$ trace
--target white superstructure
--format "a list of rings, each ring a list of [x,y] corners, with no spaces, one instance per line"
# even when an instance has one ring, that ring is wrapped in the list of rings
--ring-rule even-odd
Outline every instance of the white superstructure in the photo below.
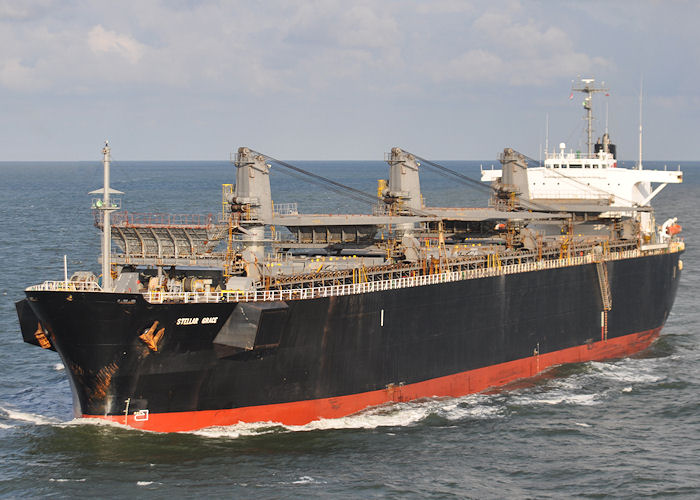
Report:
[[[522,195],[533,201],[556,201],[560,202],[589,201],[601,202],[612,207],[649,206],[651,200],[669,183],[682,183],[683,173],[679,170],[642,170],[617,167],[617,162],[611,153],[601,152],[588,155],[562,148],[559,152],[548,152],[543,167],[528,167],[528,192]],[[481,180],[487,182],[495,181],[501,178],[501,169],[481,171]]]
[[[590,138],[592,118],[591,111],[593,93],[600,90],[594,84],[594,79],[584,79],[581,86],[572,88],[572,91],[579,91],[587,94],[584,104],[587,113],[589,142],[588,152],[574,151],[561,142],[558,151],[546,151],[544,165],[527,168],[527,186],[520,184],[517,188],[521,197],[536,203],[564,208],[575,211],[577,206],[582,207],[581,212],[587,212],[590,207],[599,206],[600,217],[619,217],[621,213],[639,216],[641,225],[641,231],[648,234],[654,232],[654,223],[649,210],[651,200],[669,183],[682,183],[683,173],[679,170],[641,170],[641,161],[636,168],[619,168],[615,154],[615,146],[610,143],[607,131],[594,148]],[[481,171],[481,180],[485,182],[502,182],[502,169],[493,169]]]

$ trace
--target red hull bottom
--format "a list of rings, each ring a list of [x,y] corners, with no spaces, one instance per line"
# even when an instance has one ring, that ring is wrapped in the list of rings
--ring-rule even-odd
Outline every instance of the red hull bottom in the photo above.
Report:
[[[553,366],[564,364],[624,357],[645,349],[659,336],[660,328],[539,355],[406,385],[393,386],[380,390],[337,397],[231,409],[149,414],[146,420],[136,420],[134,415],[118,416],[83,415],[84,418],[97,418],[124,424],[138,429],[162,432],[190,431],[207,427],[232,425],[242,422],[272,422],[287,425],[303,425],[315,420],[344,417],[369,407],[391,402],[403,402],[426,397],[456,397],[479,392],[491,387],[502,386],[515,380],[531,377]]]

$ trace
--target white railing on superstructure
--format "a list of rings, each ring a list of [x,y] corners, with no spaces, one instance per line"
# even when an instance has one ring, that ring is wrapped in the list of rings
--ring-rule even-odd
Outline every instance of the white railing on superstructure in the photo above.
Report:
[[[579,189],[565,190],[560,189],[554,190],[535,186],[531,188],[531,193],[537,196],[537,198],[558,199],[572,199],[595,200],[606,200],[612,197],[614,195],[607,193],[598,193],[590,191],[590,186],[583,186]]]
[[[610,160],[614,159],[612,154],[601,151],[590,154],[590,155],[584,152],[576,151],[559,151],[545,152],[545,160],[551,160],[556,159],[568,161],[573,160]]]
[[[276,215],[298,215],[298,210],[297,203],[285,203],[275,204],[273,207],[273,213]]]
[[[26,291],[69,291],[92,292],[103,291],[99,284],[93,281],[45,281],[43,283],[29,287]]]

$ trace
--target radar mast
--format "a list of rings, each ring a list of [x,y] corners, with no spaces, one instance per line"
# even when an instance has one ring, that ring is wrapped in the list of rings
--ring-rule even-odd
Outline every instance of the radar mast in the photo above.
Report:
[[[572,92],[581,92],[587,94],[583,102],[583,106],[586,111],[587,129],[587,153],[589,157],[593,154],[593,130],[592,123],[593,119],[592,110],[592,98],[594,93],[603,92],[607,93],[608,89],[604,87],[604,82],[599,86],[597,86],[593,78],[582,78],[578,84],[572,83]]]

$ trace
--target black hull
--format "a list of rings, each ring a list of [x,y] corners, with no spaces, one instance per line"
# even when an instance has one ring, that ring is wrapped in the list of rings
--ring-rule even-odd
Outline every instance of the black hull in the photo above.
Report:
[[[671,310],[681,273],[678,264],[680,252],[607,262],[613,305],[607,316],[607,333],[601,329],[602,301],[595,264],[590,264],[369,293],[275,303],[252,324],[246,325],[252,349],[243,349],[237,333],[224,334],[222,327],[242,304],[233,303],[149,304],[141,295],[75,292],[27,291],[27,301],[65,363],[76,395],[76,415],[121,417],[146,409],[152,414],[230,410],[326,399],[384,391],[509,363],[647,332],[659,332]],[[139,336],[152,327],[152,333],[163,328],[162,338],[151,347]],[[647,345],[647,341],[617,352],[625,354]],[[470,393],[470,389],[452,389],[445,394]],[[183,324],[183,318],[198,318],[197,324]],[[216,318],[215,322],[202,325],[202,318]]]

